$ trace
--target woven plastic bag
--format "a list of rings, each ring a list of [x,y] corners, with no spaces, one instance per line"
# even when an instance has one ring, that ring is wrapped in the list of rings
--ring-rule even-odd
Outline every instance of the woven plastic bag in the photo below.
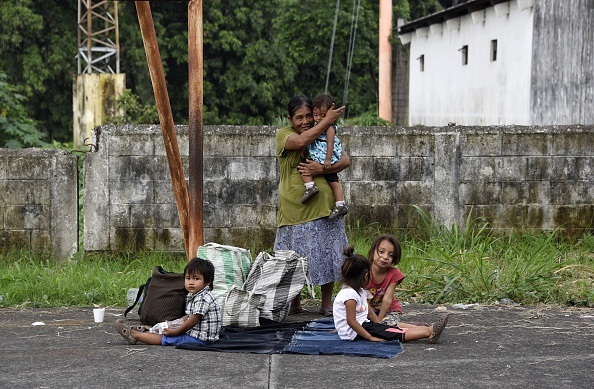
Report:
[[[260,317],[278,322],[284,322],[288,315],[291,301],[300,293],[304,285],[308,285],[310,293],[314,296],[313,288],[307,276],[308,266],[307,259],[298,255],[294,250],[278,250],[270,253],[260,252],[252,265],[243,288],[246,292],[265,295],[266,299],[260,311]]]
[[[266,298],[266,296],[245,291],[237,286],[233,286],[229,291],[226,297],[222,311],[222,326],[241,327],[255,327],[260,325],[259,319],[260,315],[260,311]]]
[[[224,307],[225,299],[229,290],[234,286],[242,287],[245,281],[250,268],[251,260],[251,254],[249,250],[232,246],[223,245],[215,243],[208,243],[199,247],[197,251],[197,257],[211,261],[215,268],[215,274],[212,286],[212,294],[222,307]]]

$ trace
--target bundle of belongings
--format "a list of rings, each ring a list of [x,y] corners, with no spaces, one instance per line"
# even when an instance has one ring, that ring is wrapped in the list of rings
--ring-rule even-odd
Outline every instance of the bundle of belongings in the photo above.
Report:
[[[197,257],[211,261],[215,267],[215,276],[212,286],[212,292],[222,308],[222,328],[217,342],[204,346],[182,344],[176,347],[183,349],[267,354],[284,353],[368,356],[390,358],[403,352],[398,341],[376,343],[365,341],[342,341],[336,332],[332,318],[309,322],[285,323],[289,312],[291,302],[306,285],[313,299],[314,290],[308,277],[308,261],[294,251],[282,250],[271,252],[260,252],[252,263],[249,250],[215,243],[208,243],[198,248]],[[184,285],[184,275],[168,272],[158,265],[145,285],[140,286],[136,300],[126,311],[125,316],[140,302],[138,311],[141,323],[152,326],[179,318],[184,315],[185,290]]]

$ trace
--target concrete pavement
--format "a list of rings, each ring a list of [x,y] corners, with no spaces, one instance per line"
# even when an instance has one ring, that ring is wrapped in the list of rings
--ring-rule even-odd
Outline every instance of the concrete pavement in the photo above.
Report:
[[[406,305],[404,320],[408,322],[430,321],[446,310],[451,314],[448,325],[437,344],[431,345],[424,340],[403,344],[403,353],[391,359],[342,356],[266,355],[191,351],[159,346],[130,345],[114,330],[113,321],[123,315],[123,307],[106,308],[105,323],[94,323],[92,307],[41,309],[0,309],[0,388],[258,388],[432,388],[592,388],[594,381],[594,309],[492,305],[445,305],[440,307],[425,305]],[[290,317],[291,322],[322,318],[311,306],[308,312]]]

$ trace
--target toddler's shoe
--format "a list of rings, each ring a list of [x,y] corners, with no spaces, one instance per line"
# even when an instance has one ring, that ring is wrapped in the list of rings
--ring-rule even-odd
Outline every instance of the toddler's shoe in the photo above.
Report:
[[[319,193],[319,191],[318,187],[314,184],[314,186],[310,188],[306,188],[306,189],[302,198],[301,203],[304,204],[315,195]]]
[[[345,205],[343,205],[335,206],[334,210],[332,212],[328,217],[330,221],[331,221],[337,218],[342,215],[344,215],[348,213],[348,208],[345,203]]]

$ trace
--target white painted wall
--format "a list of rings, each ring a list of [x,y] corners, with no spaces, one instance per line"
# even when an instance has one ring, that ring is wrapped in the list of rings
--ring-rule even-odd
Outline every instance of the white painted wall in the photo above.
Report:
[[[443,126],[450,122],[462,125],[505,125],[509,124],[528,125],[530,118],[530,102],[533,8],[519,9],[516,0],[508,2],[507,14],[496,14],[494,6],[474,14],[474,18],[469,14],[432,27],[415,31],[410,35],[411,43],[409,125]],[[490,56],[492,39],[497,39],[498,47],[497,60],[492,62]],[[468,64],[463,66],[460,48],[468,44]],[[421,73],[418,58],[424,54],[424,71]],[[427,37],[421,36],[427,30]]]

